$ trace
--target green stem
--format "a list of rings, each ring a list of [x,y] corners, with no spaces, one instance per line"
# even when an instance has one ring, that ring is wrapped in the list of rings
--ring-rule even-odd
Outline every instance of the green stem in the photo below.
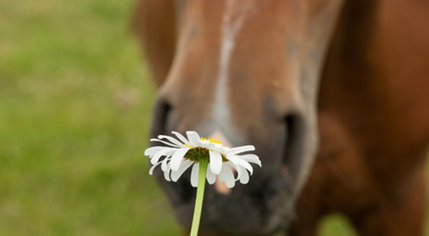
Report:
[[[193,220],[192,225],[191,232],[190,236],[197,236],[200,222],[202,208],[203,202],[204,192],[206,179],[206,175],[208,163],[208,160],[204,158],[200,158],[203,159],[199,161],[199,172],[198,183],[196,200],[195,204]]]

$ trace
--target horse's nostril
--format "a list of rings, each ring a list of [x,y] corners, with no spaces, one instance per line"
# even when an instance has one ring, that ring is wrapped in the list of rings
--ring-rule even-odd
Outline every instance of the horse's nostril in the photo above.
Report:
[[[166,134],[167,128],[167,124],[172,108],[172,107],[169,102],[168,103],[165,99],[159,98],[156,103],[155,106],[152,124],[151,129],[151,137],[155,137],[161,134]]]
[[[174,204],[181,205],[192,201],[192,197],[195,196],[195,191],[189,183],[190,173],[185,173],[180,180],[176,183],[172,183],[164,182],[165,180],[162,172],[158,167],[154,172],[155,177],[165,185],[170,186],[167,188],[165,188],[166,192],[170,199]],[[169,126],[169,122],[171,119],[173,108],[170,102],[166,99],[159,96],[155,104],[153,117],[151,129],[151,137],[156,137],[160,135],[168,134],[170,131]],[[159,145],[164,145],[162,144],[156,144]]]
[[[301,163],[301,157],[304,150],[304,131],[305,133],[304,126],[304,122],[301,116],[297,114],[292,114],[285,117],[286,139],[284,156],[283,161],[284,166],[286,166],[289,172],[291,172],[292,176],[295,176],[293,172],[298,170]]]

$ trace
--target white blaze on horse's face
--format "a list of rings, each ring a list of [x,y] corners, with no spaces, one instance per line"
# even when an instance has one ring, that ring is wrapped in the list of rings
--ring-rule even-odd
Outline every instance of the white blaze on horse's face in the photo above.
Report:
[[[228,0],[225,7],[221,26],[221,47],[219,61],[219,69],[214,103],[212,116],[215,123],[229,125],[229,114],[230,116],[229,107],[227,102],[228,90],[227,84],[229,63],[235,44],[235,37],[240,29],[246,15],[239,11],[245,11],[247,5],[244,5],[244,9],[240,7],[240,1]],[[232,147],[232,146],[220,130],[215,130],[215,132],[208,136],[222,141],[225,146]],[[216,181],[215,186],[216,192],[223,194],[229,194],[231,190],[223,183]]]
[[[222,19],[221,30],[221,35],[219,63],[219,69],[214,103],[212,116],[214,121],[219,124],[222,123],[229,123],[229,107],[227,102],[228,92],[228,88],[227,83],[230,58],[235,45],[235,38],[243,23],[245,16],[242,11],[246,11],[247,5],[240,5],[240,1],[228,0],[225,7]]]
[[[296,198],[305,181],[313,160],[317,146],[316,111],[317,90],[323,59],[339,8],[341,0],[215,0],[181,0],[177,12],[177,42],[175,56],[167,78],[160,88],[152,128],[152,137],[176,130],[183,133],[187,130],[195,130],[203,136],[214,135],[223,142],[235,146],[250,144],[256,146],[256,153],[261,159],[263,168],[256,168],[248,185],[237,184],[227,195],[219,185],[213,187],[207,186],[200,231],[215,231],[240,235],[266,235],[286,225]],[[169,197],[180,222],[187,227],[191,225],[194,191],[185,176],[177,183],[164,182],[162,175],[158,173],[161,184]]]

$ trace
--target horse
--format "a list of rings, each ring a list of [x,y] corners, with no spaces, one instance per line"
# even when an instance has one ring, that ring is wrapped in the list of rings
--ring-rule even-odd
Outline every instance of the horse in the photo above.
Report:
[[[281,231],[291,236],[317,235],[318,224],[322,218],[333,213],[344,214],[359,235],[422,235],[424,231],[426,177],[425,165],[429,136],[429,1],[421,0],[398,1],[384,0],[191,0],[137,0],[134,10],[132,23],[158,90],[151,129],[151,136],[178,131],[196,130],[204,136],[215,137],[233,146],[253,144],[262,162],[262,168],[256,168],[248,184],[226,189],[220,183],[207,187],[200,227],[201,235],[270,235]],[[170,201],[178,220],[186,230],[190,228],[195,192],[186,175],[176,183],[168,183],[158,171],[156,178]]]

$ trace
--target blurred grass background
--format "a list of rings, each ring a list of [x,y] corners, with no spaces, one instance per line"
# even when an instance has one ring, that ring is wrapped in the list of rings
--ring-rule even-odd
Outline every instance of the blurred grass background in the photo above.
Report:
[[[0,235],[173,235],[179,231],[165,199],[152,178],[148,176],[144,151],[148,142],[148,129],[154,94],[154,86],[149,80],[136,43],[128,30],[128,20],[133,1],[89,0],[39,0],[19,0],[15,1],[0,1]]]
[[[167,202],[153,178],[149,176],[144,150],[147,146],[151,112],[155,93],[136,41],[129,31],[129,18],[134,2],[130,0],[121,1],[117,0],[18,0],[14,1],[0,1],[0,235],[64,235],[182,235],[180,227],[176,224]],[[325,220],[320,229],[324,236],[354,235],[347,222],[340,216],[334,216]]]

